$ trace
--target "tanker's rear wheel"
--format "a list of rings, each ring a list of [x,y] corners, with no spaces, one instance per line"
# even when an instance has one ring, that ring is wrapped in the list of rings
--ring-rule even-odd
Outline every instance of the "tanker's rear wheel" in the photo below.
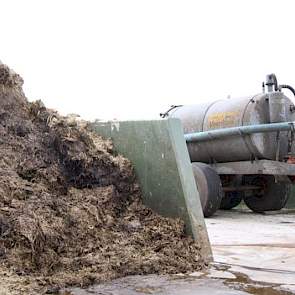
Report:
[[[222,193],[222,188],[220,178],[216,171],[209,166],[203,163],[192,163],[193,172],[200,197],[203,212],[205,217],[209,217],[213,215],[220,207],[223,191]]]
[[[243,200],[244,194],[243,192],[235,191],[231,192],[225,192],[220,205],[220,209],[225,210],[229,210],[233,208],[238,206],[241,202]]]
[[[286,204],[288,199],[290,186],[285,183],[276,183],[274,176],[268,175],[264,175],[258,176],[251,177],[247,181],[248,184],[253,185],[257,185],[262,187],[261,191],[254,191],[249,195],[244,195],[244,201],[248,208],[255,212],[273,211],[282,209]]]

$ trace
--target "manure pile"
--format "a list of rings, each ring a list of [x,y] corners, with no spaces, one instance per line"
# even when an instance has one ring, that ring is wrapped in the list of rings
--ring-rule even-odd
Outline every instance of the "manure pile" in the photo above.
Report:
[[[38,286],[58,286],[62,287],[76,285],[83,286],[128,275],[147,274],[163,274],[195,271],[203,266],[198,245],[189,237],[184,235],[184,225],[181,221],[160,217],[142,204],[140,193],[130,162],[121,156],[114,153],[111,142],[104,140],[90,131],[86,123],[61,116],[56,112],[48,109],[40,101],[29,103],[22,90],[23,81],[21,77],[9,69],[6,65],[0,64],[0,246],[1,274],[6,271],[22,278],[28,278],[36,281]]]

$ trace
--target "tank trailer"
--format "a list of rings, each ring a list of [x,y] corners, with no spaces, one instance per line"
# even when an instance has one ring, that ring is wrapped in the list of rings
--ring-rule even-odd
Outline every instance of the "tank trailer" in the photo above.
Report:
[[[270,74],[262,84],[262,93],[243,98],[230,98],[217,100],[209,103],[194,105],[173,106],[161,117],[177,118],[181,120],[194,175],[200,196],[204,216],[208,217],[212,215],[219,209],[229,210],[239,205],[242,200],[253,212],[262,212],[282,209],[286,204],[289,194],[290,185],[295,181],[295,148],[293,144],[295,128],[295,105],[282,91],[286,89],[295,96],[295,89],[288,85],[279,85],[275,74]]]

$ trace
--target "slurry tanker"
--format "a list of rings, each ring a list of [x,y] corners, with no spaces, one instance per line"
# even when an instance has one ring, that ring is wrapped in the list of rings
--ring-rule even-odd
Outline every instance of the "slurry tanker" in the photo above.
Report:
[[[162,117],[177,118],[181,120],[189,154],[205,217],[211,216],[219,209],[231,209],[239,205],[242,200],[253,212],[261,212],[282,209],[286,204],[289,194],[290,184],[295,181],[295,149],[294,145],[295,119],[295,105],[284,93],[285,90],[295,95],[295,89],[289,85],[279,85],[275,74],[270,74],[262,84],[262,93],[242,98],[228,98],[197,105],[172,106]]]

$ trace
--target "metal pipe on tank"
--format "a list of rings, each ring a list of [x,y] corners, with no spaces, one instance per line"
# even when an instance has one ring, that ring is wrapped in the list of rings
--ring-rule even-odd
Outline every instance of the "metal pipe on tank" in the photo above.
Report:
[[[263,124],[244,126],[233,127],[213,130],[203,132],[189,133],[184,135],[186,142],[200,142],[212,140],[223,139],[227,137],[234,136],[240,136],[257,133],[262,133],[282,131],[295,131],[295,121],[293,122],[287,122],[277,123]]]
[[[278,84],[277,79],[275,74],[271,74],[266,76],[266,83],[268,91],[269,107],[270,123],[286,122],[286,120],[285,98],[284,94],[281,92],[281,88]]]
[[[268,93],[269,99],[269,105],[270,123],[286,122],[286,109],[285,104],[286,106],[286,100],[284,95],[282,92],[276,91],[277,92],[272,92]]]
[[[277,80],[276,75],[272,73],[273,74],[270,74],[266,76],[266,80],[265,85],[267,85],[267,88],[268,92],[278,91],[278,84]]]

